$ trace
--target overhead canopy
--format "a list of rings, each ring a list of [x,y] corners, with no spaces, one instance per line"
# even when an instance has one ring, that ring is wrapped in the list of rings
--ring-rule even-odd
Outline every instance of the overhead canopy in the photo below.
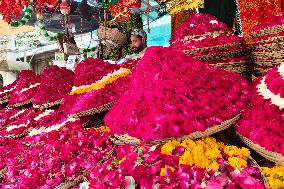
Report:
[[[24,26],[16,28],[14,28],[10,27],[8,23],[7,23],[1,19],[0,20],[0,37],[6,36],[8,35],[12,35],[22,33],[29,32],[34,30],[37,28],[30,26]]]

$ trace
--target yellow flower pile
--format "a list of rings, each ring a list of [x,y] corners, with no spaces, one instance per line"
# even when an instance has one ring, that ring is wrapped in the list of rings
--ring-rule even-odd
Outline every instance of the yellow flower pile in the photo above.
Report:
[[[95,131],[98,132],[108,132],[106,133],[110,132],[110,128],[106,126],[102,126],[98,128],[94,128]]]
[[[167,143],[161,147],[161,153],[167,155],[171,155],[175,148],[179,146],[184,147],[185,151],[183,155],[179,156],[179,165],[188,165],[192,166],[194,165],[200,168],[209,169],[214,169],[219,170],[219,164],[217,163],[217,159],[222,158],[222,151],[229,156],[228,163],[232,166],[239,169],[244,166],[247,166],[247,159],[250,155],[249,149],[245,148],[238,148],[235,146],[225,146],[222,142],[217,142],[215,138],[208,137],[195,141],[190,139],[186,139],[181,142],[174,140]]]
[[[71,92],[70,91],[70,95],[81,94],[83,94],[94,90],[98,90],[103,88],[108,84],[110,84],[118,79],[122,77],[124,77],[132,73],[130,69],[124,68],[120,68],[120,69],[108,74],[101,79],[94,83],[90,85],[86,85],[78,87],[73,88]]]
[[[265,176],[267,181],[268,181],[269,186],[274,189],[278,189],[279,188],[284,187],[284,166],[276,166],[272,168],[264,167],[263,166],[262,171]]]

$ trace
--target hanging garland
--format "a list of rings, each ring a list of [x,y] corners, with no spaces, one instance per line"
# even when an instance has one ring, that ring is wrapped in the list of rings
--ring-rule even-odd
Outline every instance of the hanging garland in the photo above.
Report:
[[[14,27],[18,27],[24,25],[28,22],[31,17],[33,12],[32,10],[32,6],[30,5],[29,5],[25,7],[24,11],[24,15],[19,21],[15,21],[11,22],[11,26]]]
[[[57,34],[56,36],[52,36],[47,32],[46,27],[44,21],[44,19],[39,19],[38,25],[41,31],[41,32],[46,39],[50,41],[56,40],[57,38]]]

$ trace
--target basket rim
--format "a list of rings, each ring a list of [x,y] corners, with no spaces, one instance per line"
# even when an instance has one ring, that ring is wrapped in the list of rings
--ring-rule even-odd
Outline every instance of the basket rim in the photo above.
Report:
[[[236,122],[241,116],[241,114],[238,114],[232,118],[227,120],[223,122],[219,125],[216,125],[208,128],[204,131],[203,132],[199,131],[194,132],[188,135],[185,135],[181,137],[163,138],[164,139],[155,140],[147,142],[145,143],[148,144],[155,145],[159,144],[163,144],[167,142],[172,140],[176,140],[181,141],[187,139],[195,139],[209,136],[216,133],[224,130],[228,128]],[[120,145],[121,144],[128,144],[139,145],[141,141],[141,140],[135,137],[130,136],[127,134],[119,135],[115,134],[114,136],[119,140],[113,140],[116,144]],[[124,140],[123,137],[129,138],[125,140]],[[128,141],[126,140],[131,139]]]
[[[255,143],[249,139],[243,136],[243,135],[236,131],[237,134],[245,144],[249,147],[254,150],[265,158],[273,162],[281,164],[279,165],[284,165],[284,156],[283,156],[279,153],[267,150],[263,147],[258,144]],[[270,156],[271,158],[267,157]]]

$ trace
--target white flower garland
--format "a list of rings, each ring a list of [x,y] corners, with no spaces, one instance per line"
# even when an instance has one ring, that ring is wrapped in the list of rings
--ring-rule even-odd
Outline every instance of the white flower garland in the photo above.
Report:
[[[276,95],[269,90],[265,82],[266,76],[264,76],[261,81],[257,86],[257,92],[262,96],[263,96],[264,99],[269,100],[270,98],[271,103],[277,106],[281,109],[283,109],[284,107],[284,98],[282,98],[281,99],[280,94],[278,94]]]

